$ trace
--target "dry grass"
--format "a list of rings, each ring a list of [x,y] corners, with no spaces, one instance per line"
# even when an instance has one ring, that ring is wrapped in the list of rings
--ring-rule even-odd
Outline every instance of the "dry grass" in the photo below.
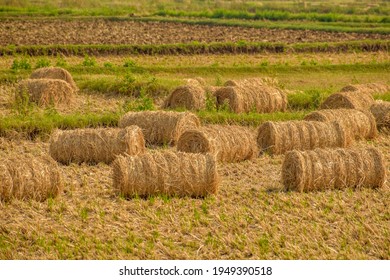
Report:
[[[282,180],[285,187],[289,190],[306,191],[334,189],[353,187],[357,188],[366,187],[376,188],[383,187],[386,180],[386,168],[383,156],[378,149],[371,148],[364,149],[317,149],[313,151],[292,151],[287,153],[282,167]]]
[[[20,82],[18,86],[18,93],[17,97],[22,99],[25,94],[27,94],[30,100],[36,103],[40,106],[54,105],[63,104],[70,104],[73,98],[74,92],[70,85],[66,82],[62,80],[56,79],[27,79]]]
[[[340,123],[338,122],[322,122],[300,121],[290,121],[286,122],[266,122],[258,128],[257,142],[261,153],[282,154],[292,150],[311,150],[316,148],[335,147],[347,147],[352,143],[353,139],[350,130]]]
[[[337,121],[342,123],[346,128],[351,130],[353,135],[358,139],[374,139],[377,135],[377,130],[375,117],[370,112],[366,111],[362,111],[351,109],[325,109],[323,110],[315,111],[305,116],[304,120],[313,121],[319,121],[326,122]]]
[[[66,70],[62,68],[58,67],[46,67],[35,70],[30,76],[30,79],[58,79],[66,81],[72,88],[75,93],[78,89],[77,86],[72,77],[70,73]]]
[[[89,163],[96,163],[101,162],[110,163],[119,155],[127,154],[128,155],[137,155],[145,152],[145,141],[141,129],[136,126],[129,126],[123,129],[115,128],[85,129],[67,130],[69,131],[60,130],[56,130],[52,135],[50,139],[50,155],[56,160],[64,164],[68,164],[71,162],[80,163],[84,162]]]
[[[223,162],[236,162],[251,159],[258,156],[258,151],[255,134],[251,129],[239,126],[210,125],[191,130],[188,130],[181,135],[178,141],[177,146],[178,151],[190,153],[204,153],[202,154],[210,153],[216,156],[217,160]]]
[[[153,144],[161,145],[166,144],[174,145],[180,136],[185,130],[200,127],[200,122],[196,115],[186,112],[151,111],[145,111],[141,112],[129,112],[122,117],[119,121],[119,127],[123,128],[130,125],[138,125],[143,131],[146,142],[150,145]]]
[[[185,196],[198,197],[203,197],[217,193],[218,188],[219,178],[216,167],[216,158],[209,154],[203,155],[178,152],[163,151],[163,152],[148,153],[143,155],[130,157],[120,156],[113,162],[113,187],[119,194],[128,197],[132,197],[139,196],[143,197],[159,195],[163,195],[183,197]]]

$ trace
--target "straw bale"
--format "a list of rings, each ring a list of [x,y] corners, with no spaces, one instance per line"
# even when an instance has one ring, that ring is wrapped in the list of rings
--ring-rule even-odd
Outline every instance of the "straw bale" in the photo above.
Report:
[[[269,77],[265,77],[261,78],[252,78],[237,80],[230,80],[226,81],[224,85],[225,87],[230,86],[241,86],[250,85],[263,86],[267,86],[278,87],[279,83],[277,79]]]
[[[146,151],[145,142],[142,131],[138,126],[129,126],[123,129],[117,128],[80,129],[72,130],[56,130],[52,135],[50,141],[50,155],[56,160],[64,164],[68,164],[71,162],[80,163],[84,162],[91,163],[96,163],[100,162],[111,163],[117,155],[125,154],[132,155],[142,154]]]
[[[30,79],[59,79],[67,82],[75,92],[78,90],[77,86],[72,77],[70,73],[66,70],[62,68],[58,67],[43,67],[45,68],[40,68],[36,70],[30,75]]]
[[[236,126],[209,125],[198,129],[188,130],[181,135],[178,141],[177,146],[178,151],[193,153],[210,153],[216,156],[216,160],[223,162],[236,162],[254,158],[258,156],[258,151],[255,133],[248,128]]]
[[[352,109],[326,109],[322,110],[316,111],[305,116],[304,120],[311,121],[318,121],[325,122],[338,121],[342,123],[346,128],[350,129],[355,138],[360,139],[374,139],[377,135],[377,131],[376,122],[374,117],[371,113],[367,111],[363,111]]]
[[[378,100],[371,106],[370,110],[371,112],[374,116],[376,120],[377,126],[380,129],[386,128],[386,129],[390,128],[390,102],[379,100]]]
[[[199,77],[197,77],[193,79],[188,79],[186,80],[186,84],[192,86],[200,86],[202,87],[206,86],[206,82],[203,78]]]
[[[236,86],[229,86],[218,89],[215,93],[217,101],[217,106],[222,106],[226,102],[228,103],[231,110],[236,113],[252,112],[253,111],[260,113],[266,113],[278,111],[285,111],[287,107],[287,97],[285,93],[277,88],[265,85],[261,85],[245,83],[246,84],[239,84]]]
[[[316,148],[335,147],[347,147],[352,143],[353,139],[350,130],[346,128],[339,122],[326,122],[304,121],[273,122],[269,121],[261,125],[258,129],[258,135],[257,140],[258,146],[261,152],[267,152],[271,154],[283,154],[291,150],[311,150]]]
[[[341,92],[356,91],[360,91],[365,92],[372,95],[375,94],[382,94],[386,93],[390,91],[390,87],[385,84],[379,83],[369,83],[365,84],[352,84],[345,87],[341,89]]]
[[[359,149],[318,149],[311,151],[292,151],[286,154],[282,167],[282,181],[287,190],[306,191],[334,189],[340,189],[350,187],[364,187],[373,188],[382,187],[386,180],[386,170],[384,158],[380,152],[374,148],[363,148]]]
[[[369,110],[370,107],[374,102],[372,95],[366,92],[360,91],[348,91],[344,92],[341,92],[330,95],[327,99],[324,100],[319,109],[337,109],[342,108],[362,110]]]
[[[14,198],[19,199],[34,199],[39,201],[43,201],[50,197],[55,197],[63,190],[63,183],[61,174],[56,162],[48,156],[40,156],[25,155],[9,158],[0,162],[0,200],[8,201]]]
[[[200,126],[200,122],[198,118],[195,114],[187,112],[152,111],[144,111],[140,112],[127,112],[119,121],[119,127],[125,127],[131,125],[138,125],[143,131],[146,142],[149,145],[165,145],[163,144],[175,145],[178,139],[183,132],[187,130],[196,128]]]
[[[64,104],[69,105],[72,100],[74,94],[73,90],[68,83],[62,80],[56,79],[27,79],[21,81],[18,86],[18,96],[21,96],[25,94],[29,96],[30,101],[34,102],[41,106]]]
[[[197,110],[204,109],[206,104],[206,93],[204,89],[199,85],[187,85],[183,86],[178,86],[167,98],[164,103],[163,108],[184,108],[190,110]]]
[[[141,197],[156,195],[203,197],[217,192],[219,182],[219,178],[217,172],[215,158],[209,154],[208,155],[166,151],[162,152],[148,153],[138,156],[118,156],[113,163],[113,185],[115,190],[120,194],[126,197],[142,196]]]

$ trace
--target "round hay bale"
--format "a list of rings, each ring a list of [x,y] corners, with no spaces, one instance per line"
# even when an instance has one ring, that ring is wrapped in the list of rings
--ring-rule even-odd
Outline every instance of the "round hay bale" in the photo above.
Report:
[[[266,113],[280,111],[285,111],[287,107],[287,97],[285,93],[276,88],[265,85],[261,85],[245,83],[246,84],[239,84],[236,86],[229,86],[218,89],[215,93],[218,107],[223,106],[227,102],[232,112],[239,113],[246,113],[251,112]]]
[[[68,164],[71,162],[80,163],[85,162],[94,164],[100,162],[111,163],[117,155],[125,154],[132,155],[142,154],[146,151],[145,142],[142,131],[138,126],[129,126],[123,129],[115,128],[105,128],[91,129],[93,128],[70,130],[56,130],[52,135],[50,141],[50,155],[56,160],[64,164]]]
[[[368,111],[361,111],[353,109],[326,109],[322,110],[316,111],[305,116],[304,120],[311,121],[318,121],[325,122],[338,121],[343,124],[346,128],[350,129],[355,138],[360,139],[372,139],[376,137],[378,133],[374,116]]]
[[[377,94],[382,94],[387,93],[390,89],[386,84],[378,83],[368,83],[364,84],[352,84],[345,87],[341,89],[341,92],[356,91],[361,91],[372,95]]]
[[[224,83],[224,84],[225,87],[230,86],[243,86],[248,85],[253,86],[251,85],[262,86],[267,86],[278,87],[279,83],[277,79],[269,77],[265,77],[261,78],[251,78],[239,80],[229,80]]]
[[[180,86],[175,89],[167,98],[164,103],[163,108],[184,108],[188,110],[197,110],[204,109],[206,105],[206,93],[204,89],[200,86],[192,85],[187,85],[185,86]]]
[[[177,146],[178,151],[193,153],[210,153],[216,156],[216,160],[223,162],[236,162],[254,158],[258,156],[258,150],[255,135],[250,129],[244,127],[236,126],[208,125],[210,126],[201,127],[197,129],[188,130],[181,135],[178,141]]]
[[[40,68],[36,70],[30,75],[30,79],[59,79],[67,82],[75,92],[78,90],[77,86],[72,77],[70,73],[66,70],[62,68],[58,67],[43,67],[45,68]]]
[[[282,180],[284,185],[287,190],[305,191],[335,189],[340,189],[350,187],[366,187],[373,188],[382,187],[386,180],[386,170],[384,158],[380,152],[374,148],[364,148],[362,149],[317,149],[313,151],[291,151],[286,154],[282,167]]]
[[[138,125],[143,131],[146,142],[149,145],[163,145],[165,144],[174,145],[182,133],[187,130],[197,128],[200,126],[200,122],[198,118],[195,114],[187,112],[152,111],[144,111],[140,112],[127,112],[119,121],[119,127],[123,128],[130,125]]]
[[[186,80],[186,84],[192,86],[200,86],[202,87],[206,86],[206,82],[203,78],[199,77],[197,77],[193,79],[188,79]]]
[[[268,121],[261,125],[258,129],[257,143],[261,152],[266,152],[272,154],[283,154],[291,150],[311,150],[316,148],[335,147],[348,147],[352,142],[351,131],[338,122],[329,122],[301,121],[275,122]]]
[[[390,128],[390,102],[379,100],[378,100],[371,106],[370,110],[371,112],[374,116],[376,120],[377,126],[380,129],[386,128]]]
[[[338,109],[342,108],[362,110],[369,110],[370,106],[375,102],[371,94],[365,92],[359,91],[347,91],[333,94],[323,101],[324,102],[320,105],[320,109]]]
[[[166,151],[164,152],[147,153],[139,156],[118,156],[113,163],[113,185],[115,190],[120,194],[126,197],[142,196],[141,197],[156,195],[203,197],[217,192],[219,181],[217,171],[215,158],[209,154],[206,155]]]
[[[23,200],[26,199],[34,199],[39,201],[43,201],[50,197],[55,197],[63,190],[63,183],[61,174],[56,162],[48,156],[39,156],[41,157],[29,155],[10,158],[0,163],[0,200],[8,201],[14,198]]]
[[[36,103],[40,106],[54,105],[63,104],[69,105],[71,102],[74,95],[73,90],[68,83],[62,80],[56,79],[27,79],[21,81],[18,85],[18,93],[17,97],[23,98],[23,95],[27,94],[30,100],[31,101]]]

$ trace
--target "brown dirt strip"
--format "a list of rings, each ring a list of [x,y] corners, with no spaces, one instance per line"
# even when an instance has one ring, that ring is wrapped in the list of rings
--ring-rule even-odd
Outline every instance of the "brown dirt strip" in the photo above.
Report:
[[[204,43],[217,42],[237,42],[243,40],[250,42],[282,42],[286,43],[309,42],[335,42],[370,39],[389,39],[390,35],[353,33],[341,33],[306,30],[285,30],[275,29],[216,26],[194,25],[179,23],[127,21],[113,21],[102,19],[76,19],[72,20],[50,19],[29,20],[25,19],[8,19],[0,21],[0,45],[42,45],[65,44],[159,44],[187,43],[196,41]]]

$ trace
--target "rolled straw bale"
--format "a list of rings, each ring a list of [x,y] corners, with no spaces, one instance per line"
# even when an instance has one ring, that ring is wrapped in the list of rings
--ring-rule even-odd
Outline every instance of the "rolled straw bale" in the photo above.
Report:
[[[77,91],[78,89],[70,73],[66,70],[62,68],[58,67],[43,67],[45,68],[40,68],[36,70],[30,75],[30,79],[58,79],[66,81],[71,87],[73,91]]]
[[[264,77],[260,78],[251,78],[239,80],[229,80],[225,82],[224,86],[243,86],[247,85],[266,86],[270,86],[277,87],[279,83],[277,79],[269,77]]]
[[[259,113],[266,113],[278,111],[285,111],[287,107],[287,98],[286,94],[277,88],[264,85],[248,84],[240,84],[236,86],[229,86],[218,89],[215,93],[217,101],[217,106],[221,106],[227,101],[232,112],[239,113],[250,112],[255,111]]]
[[[132,155],[142,154],[146,151],[145,142],[142,131],[138,126],[129,126],[123,129],[117,128],[80,129],[72,130],[56,130],[52,135],[50,141],[50,155],[56,160],[64,164],[68,164],[71,162],[80,163],[84,162],[91,163],[95,163],[102,162],[109,163],[113,161],[117,155],[125,154]]]
[[[330,95],[327,99],[326,98],[320,106],[320,109],[336,109],[343,108],[352,109],[365,110],[369,110],[370,106],[375,102],[371,94],[361,91],[348,91],[344,92],[341,92]]]
[[[311,151],[291,151],[286,154],[282,167],[282,180],[284,185],[288,190],[305,191],[333,189],[339,189],[349,187],[365,187],[374,188],[383,186],[386,179],[386,170],[384,158],[380,152],[374,148],[363,148],[361,149],[318,149]]]
[[[199,85],[187,85],[183,86],[178,86],[167,98],[164,103],[163,108],[184,108],[190,110],[197,110],[204,109],[206,104],[206,93],[204,89]]]
[[[318,121],[325,122],[338,121],[342,123],[345,127],[350,129],[355,138],[360,139],[364,138],[367,139],[374,139],[377,135],[377,131],[376,122],[374,117],[371,113],[367,111],[363,111],[352,109],[326,109],[322,110],[316,111],[305,116],[304,120],[311,121]]]
[[[345,87],[341,89],[341,92],[356,91],[362,91],[372,95],[375,94],[382,94],[387,92],[390,91],[390,87],[385,84],[379,83],[368,83],[366,84],[352,84]]]
[[[198,118],[195,114],[187,112],[152,111],[143,111],[141,112],[129,112],[122,117],[119,121],[119,127],[125,127],[131,125],[138,125],[142,130],[147,144],[155,144],[160,145],[167,144],[174,145],[182,133],[187,130],[196,128],[200,126],[200,122]]]
[[[167,151],[163,152],[148,153],[138,156],[118,156],[113,163],[113,184],[114,188],[118,193],[127,197],[140,196],[147,196],[163,194],[173,196],[182,196],[203,197],[217,192],[219,182],[219,178],[217,172],[215,158],[209,154],[196,154]]]
[[[390,128],[390,102],[378,100],[371,106],[370,110],[376,119],[377,127],[381,129],[384,128]]]
[[[258,146],[261,152],[267,152],[271,154],[283,154],[291,150],[309,150],[317,148],[334,147],[346,147],[350,145],[352,141],[351,132],[340,123],[338,122],[328,122],[302,121],[273,122],[269,121],[261,125],[258,129],[258,135],[257,140]]]
[[[253,158],[258,155],[258,151],[255,134],[249,129],[244,127],[238,126],[209,125],[207,126],[185,131],[180,137],[177,144],[178,151],[193,153],[210,153],[216,156],[216,160],[223,162],[237,162]]]
[[[41,106],[46,106],[52,104],[56,105],[61,104],[70,104],[74,94],[73,90],[68,83],[62,80],[56,79],[27,79],[21,81],[18,86],[18,96],[21,97],[26,93],[31,101],[36,103]]]
[[[56,162],[48,156],[19,156],[7,159],[0,163],[0,199],[5,201],[10,200],[13,198],[20,199],[34,199],[40,201],[42,201],[48,198],[57,196],[63,190],[63,184],[61,174]]]
[[[197,86],[201,86],[202,87],[206,86],[206,83],[204,79],[200,77],[197,77],[193,79],[187,79],[186,81],[187,85]]]

